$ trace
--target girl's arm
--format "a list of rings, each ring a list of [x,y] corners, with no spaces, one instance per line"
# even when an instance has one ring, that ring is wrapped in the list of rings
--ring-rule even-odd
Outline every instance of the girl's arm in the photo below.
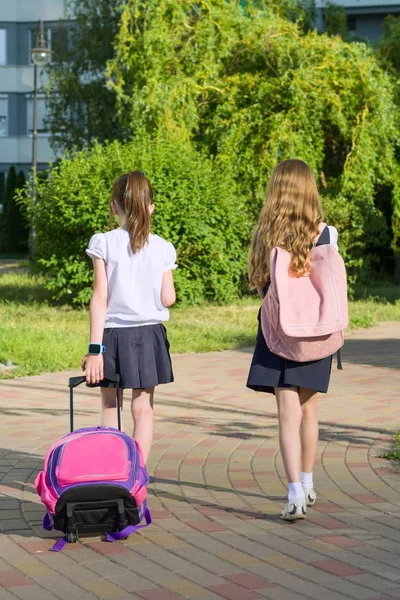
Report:
[[[96,257],[92,257],[94,268],[94,278],[93,293],[90,305],[90,343],[95,343],[102,344],[107,307],[108,293],[108,285],[105,261]],[[88,383],[97,383],[102,380],[104,376],[103,355],[86,355],[82,362],[82,370],[86,370],[86,379]]]
[[[93,293],[90,305],[90,343],[102,343],[107,308],[108,292],[108,285],[105,261],[97,257],[93,257],[94,271],[94,278]]]
[[[176,295],[175,291],[173,278],[173,274],[172,269],[163,273],[162,283],[161,290],[161,301],[164,306],[168,307],[174,304],[176,300]]]

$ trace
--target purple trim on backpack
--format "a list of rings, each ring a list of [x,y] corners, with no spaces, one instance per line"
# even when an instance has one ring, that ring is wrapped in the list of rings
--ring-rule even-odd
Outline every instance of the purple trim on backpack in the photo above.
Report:
[[[106,538],[108,542],[113,542],[117,540],[122,540],[127,538],[127,537],[141,529],[146,527],[152,523],[151,515],[146,502],[143,502],[140,508],[141,508],[143,513],[142,518],[144,517],[147,523],[136,525],[132,525],[127,527],[121,531],[117,532],[112,532],[107,534]]]
[[[45,530],[50,531],[53,529],[53,520],[50,514],[47,512],[45,516],[43,521],[43,525],[42,525]]]
[[[50,551],[57,552],[61,551],[67,543],[66,539],[64,538],[60,538],[62,539],[58,540],[50,550]]]

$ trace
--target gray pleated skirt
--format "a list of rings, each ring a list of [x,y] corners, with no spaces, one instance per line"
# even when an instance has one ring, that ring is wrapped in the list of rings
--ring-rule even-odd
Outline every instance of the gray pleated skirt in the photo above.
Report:
[[[160,384],[169,383],[174,381],[166,329],[162,323],[150,325],[115,328],[108,328],[104,330],[103,343],[106,347],[106,351],[104,355],[104,373],[119,373],[121,389],[139,389],[150,388]]]

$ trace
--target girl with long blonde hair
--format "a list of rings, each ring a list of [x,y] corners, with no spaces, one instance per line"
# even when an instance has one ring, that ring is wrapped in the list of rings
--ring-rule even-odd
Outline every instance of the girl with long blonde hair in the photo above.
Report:
[[[313,473],[318,441],[317,393],[328,391],[332,360],[331,356],[319,360],[301,363],[285,359],[269,351],[259,324],[254,353],[247,382],[249,389],[275,394],[278,408],[280,449],[289,485],[288,500],[281,514],[282,519],[291,521],[306,518],[306,507],[315,504],[316,496],[313,481]],[[253,233],[249,258],[249,284],[264,299],[270,280],[270,252],[275,247],[281,247],[291,254],[290,274],[297,277],[307,275],[309,268],[309,254],[313,245],[331,244],[337,248],[337,230],[329,225],[320,232],[323,213],[315,179],[311,169],[305,162],[297,159],[283,160],[274,170],[267,187],[266,200]]]

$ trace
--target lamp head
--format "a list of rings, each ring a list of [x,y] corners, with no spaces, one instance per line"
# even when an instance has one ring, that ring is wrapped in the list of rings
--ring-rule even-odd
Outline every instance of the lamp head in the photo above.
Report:
[[[32,49],[31,53],[32,59],[35,65],[40,67],[44,66],[49,63],[51,55],[51,51],[47,48],[44,33],[43,21],[39,21],[36,34],[36,47]]]

